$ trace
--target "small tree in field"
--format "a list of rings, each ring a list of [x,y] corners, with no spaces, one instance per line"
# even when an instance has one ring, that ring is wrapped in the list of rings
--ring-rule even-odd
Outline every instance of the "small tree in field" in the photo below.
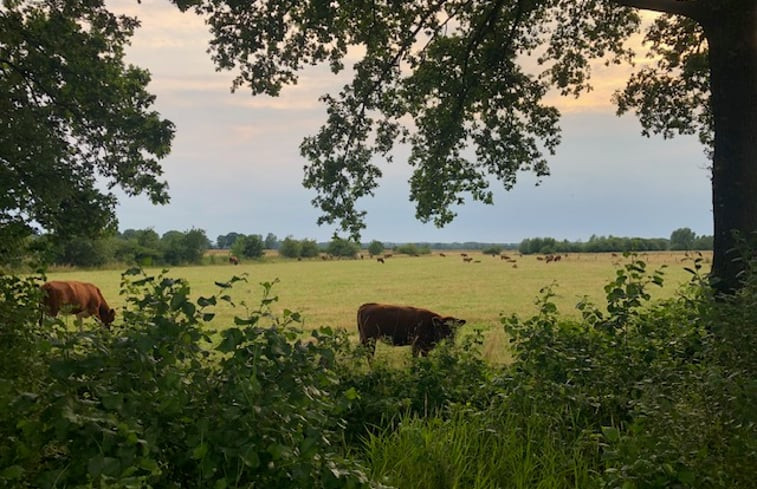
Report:
[[[383,245],[380,241],[374,240],[369,243],[368,247],[368,251],[372,256],[381,254],[384,250],[384,246]]]
[[[278,248],[280,244],[276,235],[272,233],[268,233],[266,236],[264,244],[265,245],[265,249],[269,249],[273,250]]]
[[[503,247],[499,246],[491,246],[482,250],[483,254],[495,256],[500,255],[503,250]]]
[[[310,258],[318,256],[320,250],[315,240],[303,239],[300,243],[301,248],[300,255],[304,258]]]
[[[333,256],[346,257],[355,257],[359,251],[359,245],[353,241],[340,238],[335,236],[328,245],[327,252]]]
[[[292,258],[296,258],[301,256],[302,249],[302,245],[299,241],[294,239],[290,235],[281,242],[278,251],[280,255],[285,257]]]
[[[689,228],[680,228],[673,231],[670,238],[670,250],[690,250],[694,249],[694,245],[696,238],[696,234]]]
[[[231,249],[233,254],[238,257],[253,258],[259,258],[263,256],[264,250],[264,242],[261,235],[254,235],[241,236],[236,239]]]

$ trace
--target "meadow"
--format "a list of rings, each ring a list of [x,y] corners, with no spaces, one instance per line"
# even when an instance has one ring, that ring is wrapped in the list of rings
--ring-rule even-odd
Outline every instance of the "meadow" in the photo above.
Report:
[[[278,280],[272,291],[279,299],[273,310],[288,309],[302,314],[304,329],[313,329],[325,325],[345,329],[356,339],[355,313],[361,303],[376,302],[413,305],[467,320],[464,333],[479,328],[485,331],[486,341],[484,357],[496,361],[507,360],[503,346],[505,338],[499,320],[502,315],[526,316],[535,313],[534,301],[542,287],[557,283],[555,302],[563,314],[569,317],[579,317],[574,305],[585,296],[600,306],[605,296],[603,288],[626,259],[617,254],[569,254],[556,263],[546,263],[533,256],[521,256],[510,252],[518,267],[497,257],[486,256],[477,251],[467,253],[475,260],[469,263],[463,262],[459,251],[415,257],[395,255],[381,264],[365,255],[365,259],[324,260],[319,258],[300,261],[269,255],[258,261],[244,261],[238,266],[229,265],[225,252],[213,252],[206,257],[207,265],[171,268],[166,275],[186,279],[192,287],[192,295],[196,297],[220,293],[215,281],[225,282],[235,275],[246,277],[247,282],[236,282],[230,293],[239,310],[225,303],[218,304],[212,326],[219,327],[232,324],[234,315],[244,315],[244,304],[257,305],[262,293],[260,283]],[[690,276],[683,268],[693,266],[692,258],[682,252],[659,252],[640,255],[648,264],[649,271],[665,266],[665,287],[651,287],[655,298],[671,297]],[[51,270],[47,279],[72,279],[95,283],[101,288],[110,305],[118,311],[124,300],[119,291],[122,270],[72,270]],[[159,273],[161,268],[144,270],[149,274]],[[708,253],[704,258],[707,268],[711,257]]]

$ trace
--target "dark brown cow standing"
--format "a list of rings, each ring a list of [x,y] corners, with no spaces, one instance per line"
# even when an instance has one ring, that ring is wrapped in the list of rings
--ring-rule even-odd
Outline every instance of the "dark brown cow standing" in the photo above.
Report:
[[[59,312],[75,314],[80,318],[94,316],[98,318],[107,327],[115,320],[115,310],[109,307],[99,288],[92,284],[76,281],[51,281],[42,284],[43,298],[43,305],[47,313],[53,317],[57,316]]]
[[[425,356],[437,343],[446,338],[453,338],[458,327],[464,325],[466,321],[452,317],[444,317],[429,310],[410,306],[402,306],[373,303],[367,303],[360,306],[357,312],[357,325],[361,344],[368,347],[372,356],[375,352],[375,344],[377,340],[382,339],[387,341],[394,346],[412,345],[412,356]]]
[[[235,256],[231,255],[228,259],[230,264],[237,265],[239,265],[239,259]]]

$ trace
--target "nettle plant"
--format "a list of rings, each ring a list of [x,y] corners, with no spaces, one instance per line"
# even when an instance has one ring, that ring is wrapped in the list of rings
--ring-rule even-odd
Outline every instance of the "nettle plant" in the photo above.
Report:
[[[2,405],[10,407],[0,427],[1,438],[12,442],[0,447],[0,487],[250,487],[363,487],[369,484],[359,467],[345,460],[337,453],[340,414],[350,403],[350,394],[335,395],[335,346],[344,340],[326,327],[313,333],[313,341],[303,339],[296,325],[300,315],[289,310],[278,316],[270,307],[278,299],[270,294],[274,283],[264,283],[261,304],[246,309],[228,328],[214,332],[205,323],[214,317],[212,308],[220,302],[233,303],[227,290],[245,277],[233,277],[227,282],[216,282],[222,293],[193,300],[187,281],[130,269],[123,274],[122,293],[127,296],[121,322],[109,331],[104,329],[73,331],[57,328],[51,334],[39,332],[38,344],[46,344],[47,367],[27,392],[20,383],[0,391]]]

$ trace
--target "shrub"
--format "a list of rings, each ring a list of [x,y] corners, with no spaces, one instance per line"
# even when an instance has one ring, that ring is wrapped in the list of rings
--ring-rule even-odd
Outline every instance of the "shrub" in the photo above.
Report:
[[[317,257],[320,252],[318,245],[315,240],[303,239],[300,244],[301,246],[301,256],[304,258],[308,258]]]
[[[294,239],[290,236],[287,236],[281,243],[278,251],[280,255],[285,257],[292,258],[296,258],[301,256],[302,244],[298,241]]]
[[[499,246],[492,246],[485,248],[482,250],[482,254],[496,256],[500,255],[503,250],[503,247]]]
[[[302,342],[294,326],[300,315],[286,310],[281,317],[272,313],[271,284],[265,284],[260,305],[234,320],[234,325],[222,331],[220,344],[212,348],[205,323],[214,316],[210,309],[220,302],[230,302],[229,294],[191,299],[187,282],[162,275],[146,276],[136,269],[125,272],[121,290],[127,295],[122,322],[111,329],[68,330],[58,321],[46,321],[44,330],[35,330],[25,342],[38,348],[34,358],[44,357],[44,362],[36,362],[34,382],[21,382],[21,372],[3,367],[12,380],[0,389],[0,433],[0,486],[17,487],[365,487],[369,483],[358,466],[338,453],[340,414],[350,402],[349,395],[337,395],[333,350],[316,342]],[[16,281],[0,284],[23,307],[13,314],[21,324],[31,322],[30,311],[37,311],[33,287]],[[20,342],[2,343],[3,359]],[[2,324],[4,340],[17,330]],[[217,284],[225,291],[241,277]],[[332,334],[329,330],[315,332],[316,340]],[[15,307],[5,300],[0,307]]]
[[[395,252],[398,253],[406,254],[411,256],[415,256],[423,254],[430,254],[431,252],[430,247],[426,246],[419,246],[413,243],[400,245],[395,248]]]
[[[251,258],[259,258],[263,256],[264,250],[264,243],[262,237],[259,235],[250,235],[246,236],[242,235],[237,238],[231,248],[232,254],[238,257]]]
[[[380,241],[374,240],[369,243],[369,244],[367,249],[369,253],[369,254],[373,256],[382,254],[384,250],[384,246],[383,245]]]
[[[329,243],[326,250],[330,255],[340,257],[355,257],[360,250],[359,244],[353,241],[340,238],[335,236]]]

